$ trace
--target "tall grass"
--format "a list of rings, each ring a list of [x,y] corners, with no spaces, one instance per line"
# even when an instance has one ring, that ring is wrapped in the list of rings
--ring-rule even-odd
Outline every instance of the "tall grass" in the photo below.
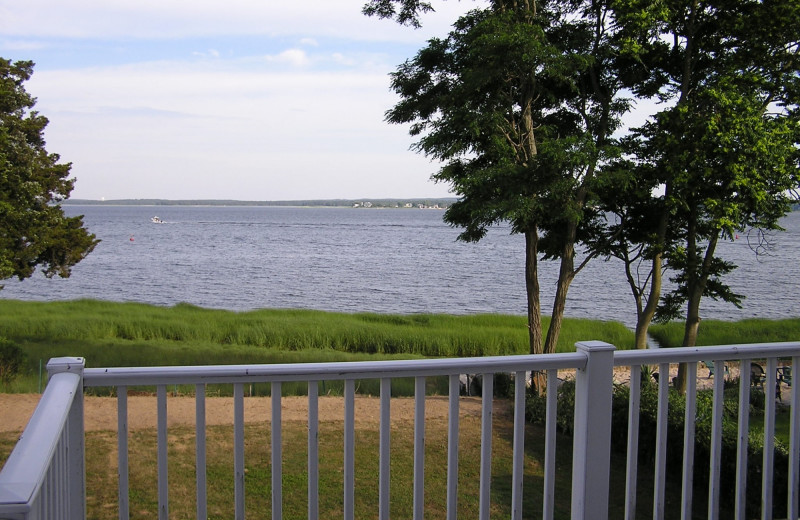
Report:
[[[778,320],[756,319],[749,319],[733,322],[714,320],[702,321],[699,328],[697,342],[698,346],[792,341],[800,341],[800,318]],[[650,334],[662,347],[678,347],[682,345],[684,332],[684,322],[671,322],[663,325],[655,325],[650,328]]]
[[[91,300],[60,302],[31,302],[0,300],[0,334],[22,345],[27,355],[26,375],[8,391],[36,391],[38,384],[39,363],[58,356],[80,356],[86,358],[87,367],[272,363],[332,362],[425,357],[460,357],[523,354],[528,352],[527,322],[524,316],[488,315],[455,316],[438,314],[390,315],[367,313],[348,314],[305,310],[264,310],[241,312],[206,309],[186,304],[164,307],[135,303],[119,303]],[[632,333],[620,323],[566,319],[558,346],[560,352],[573,351],[575,342],[583,340],[603,340],[628,349],[633,343]]]

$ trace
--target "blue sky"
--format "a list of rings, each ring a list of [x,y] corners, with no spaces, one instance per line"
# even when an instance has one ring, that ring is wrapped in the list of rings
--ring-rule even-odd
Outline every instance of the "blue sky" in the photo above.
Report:
[[[405,127],[385,124],[384,113],[398,100],[390,90],[388,74],[433,36],[443,36],[460,13],[483,4],[472,0],[433,1],[437,13],[426,16],[420,31],[361,15],[362,0],[225,0],[0,0],[0,57],[33,60],[37,68],[25,88],[38,99],[36,109],[51,120],[45,134],[48,150],[71,162],[77,182],[71,198],[133,198],[276,200],[339,198],[428,197],[449,196],[448,186],[429,181],[438,165],[408,150],[413,141]]]

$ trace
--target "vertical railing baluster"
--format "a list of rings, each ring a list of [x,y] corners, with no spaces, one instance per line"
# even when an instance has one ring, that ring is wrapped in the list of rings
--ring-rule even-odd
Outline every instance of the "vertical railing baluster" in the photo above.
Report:
[[[379,520],[389,520],[390,516],[390,453],[391,411],[391,378],[382,378],[380,381],[380,422],[379,445]]]
[[[237,383],[233,385],[234,395],[234,482],[235,520],[244,520],[245,516],[245,472],[244,461],[245,457],[244,448],[244,404],[243,400],[244,392],[243,383]]]
[[[271,440],[272,488],[272,519],[282,519],[282,425],[281,402],[282,388],[280,382],[272,382],[271,387],[272,418],[271,431]]]
[[[56,507],[55,516],[52,518],[58,519],[65,518],[69,512],[70,502],[70,498],[68,486],[69,481],[68,476],[67,450],[66,448],[68,440],[66,430],[62,432],[61,439],[58,443],[55,451],[52,471],[54,475],[54,488],[50,490],[42,490],[48,501],[52,502]]]
[[[512,519],[517,520],[521,520],[522,516],[523,479],[525,454],[524,449],[525,427],[525,371],[519,371],[514,374],[515,383],[514,400],[514,422],[512,476]]]
[[[118,488],[119,496],[118,500],[119,514],[119,520],[129,520],[129,475],[128,460],[129,456],[128,443],[128,429],[127,390],[127,386],[120,386],[117,390],[117,418],[118,440]]]
[[[493,373],[484,373],[482,376],[482,407],[481,442],[479,500],[479,520],[489,520],[491,501],[491,475],[492,431],[493,399]]]
[[[764,423],[764,444],[762,481],[762,520],[768,520],[772,519],[774,476],[774,438],[776,405],[774,391],[776,384],[777,358],[768,358],[766,365],[766,377],[764,390],[765,398]]]
[[[345,394],[344,405],[345,422],[344,427],[344,499],[343,510],[345,520],[354,520],[354,489],[355,471],[354,467],[355,451],[354,413],[355,403],[355,381],[351,379],[346,379],[344,387]]]
[[[641,365],[630,366],[628,425],[626,481],[626,495],[625,520],[634,520],[636,516],[637,492],[639,436],[641,390],[641,380],[642,374]]]
[[[792,358],[791,368],[793,376],[791,384],[790,438],[789,466],[788,485],[788,502],[787,509],[788,513],[788,518],[796,518],[800,517],[800,500],[796,491],[800,486],[800,409],[800,385],[796,379],[798,374],[795,369],[800,367],[800,357],[796,356]]]
[[[691,520],[692,516],[693,484],[693,473],[694,463],[695,441],[696,402],[697,388],[697,362],[693,362],[686,365],[687,375],[687,385],[685,397],[684,442],[682,480],[682,514],[681,518],[684,520]]]
[[[167,426],[167,398],[165,385],[157,385],[157,432],[158,454],[158,490],[159,520],[168,520],[169,516],[168,491],[169,490],[168,479],[168,462],[167,455],[168,449]]]
[[[318,520],[319,514],[319,442],[318,401],[319,383],[316,381],[309,381],[308,384],[308,520]]]
[[[68,446],[69,442],[65,436],[64,442],[60,443],[59,452],[59,460],[58,477],[59,481],[57,484],[59,495],[56,496],[54,502],[60,510],[57,512],[59,518],[67,519],[71,518],[70,511],[73,506],[70,476],[71,469],[69,465],[70,456]]]
[[[72,494],[73,492],[71,478],[70,455],[68,446],[71,442],[65,438],[60,448],[60,460],[59,479],[61,510],[59,513],[60,518],[68,519],[73,516],[69,513],[75,505]],[[59,500],[53,501],[58,504]],[[80,500],[79,496],[74,498]]]
[[[447,520],[457,520],[458,484],[459,419],[459,414],[460,382],[458,374],[453,374],[449,376],[449,393],[448,400],[449,404],[448,419],[448,451],[447,474]]]
[[[668,411],[668,390],[670,382],[669,363],[659,363],[657,419],[656,450],[654,494],[654,519],[660,520],[664,518],[665,508],[666,466],[666,458]]]
[[[413,486],[413,516],[414,520],[422,520],[424,517],[424,463],[425,441],[425,393],[426,381],[425,377],[415,377],[415,416],[414,425]]]
[[[51,505],[49,518],[56,519],[60,513],[59,509],[63,500],[62,495],[63,491],[60,480],[61,478],[61,454],[60,449],[63,444],[64,438],[64,432],[62,429],[60,439],[56,444],[53,451],[50,455],[50,459],[48,467],[46,483],[39,492],[40,500],[44,500]]]
[[[73,471],[70,461],[71,457],[69,445],[73,442],[65,439],[61,451],[61,467],[60,474],[62,493],[63,493],[62,504],[61,518],[69,519],[73,517],[70,513],[76,505],[74,500],[82,501],[83,497],[73,496],[74,491],[71,472]]]
[[[69,512],[77,505],[74,501],[76,499],[80,501],[82,497],[73,496],[74,489],[72,485],[70,472],[74,469],[70,467],[70,451],[68,446],[71,441],[66,441],[62,444],[61,451],[61,467],[59,473],[61,492],[61,505],[62,509],[60,513],[60,518],[69,519],[73,516]]]
[[[751,383],[750,360],[741,360],[739,374],[739,411],[737,435],[737,446],[735,516],[736,520],[745,520],[746,516],[748,451],[749,451],[749,413],[740,413],[750,409],[750,387]]]
[[[547,370],[546,403],[544,472],[543,495],[543,518],[552,520],[555,509],[555,479],[556,431],[558,395],[558,370]]]
[[[43,490],[39,492],[39,500],[44,502],[46,505],[46,509],[47,513],[46,518],[54,518],[56,504],[48,495],[48,491],[54,492],[53,487],[54,489],[55,477],[52,463],[48,467],[45,478],[45,484],[42,486]]]
[[[724,360],[713,360],[714,366],[723,368],[722,372],[716,372],[714,377],[712,415],[712,427],[711,432],[709,488],[708,511],[708,519],[713,520],[719,518],[719,489],[721,465],[722,422],[723,418],[724,398]]]
[[[207,509],[207,475],[206,452],[206,388],[205,384],[195,384],[196,416],[196,510],[198,519],[204,519],[208,518]]]

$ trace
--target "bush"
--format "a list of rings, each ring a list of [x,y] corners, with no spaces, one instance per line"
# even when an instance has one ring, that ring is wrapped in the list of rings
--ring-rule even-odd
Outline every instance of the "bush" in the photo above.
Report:
[[[738,415],[738,384],[725,393],[723,412],[723,427],[721,447],[720,496],[723,507],[733,508],[735,491]],[[697,394],[695,430],[694,485],[696,493],[702,494],[708,491],[713,400],[713,391],[700,389]],[[643,378],[640,404],[639,467],[652,466],[655,460],[658,402],[658,388],[656,384]],[[667,474],[680,482],[682,469],[685,398],[670,387],[667,432]],[[747,508],[747,518],[760,517],[760,508],[763,456],[763,433],[750,430],[748,443]],[[612,405],[612,449],[619,453],[625,453],[627,449],[629,386],[615,384]],[[788,448],[776,440],[774,458],[773,502],[775,515],[786,515],[788,463]],[[568,435],[573,435],[574,420],[575,385],[573,381],[567,381],[558,388],[557,430]],[[545,424],[546,399],[534,393],[529,395],[526,405],[526,417],[529,422]],[[764,407],[764,394],[755,389],[751,394],[751,413]]]
[[[21,347],[15,343],[5,338],[0,338],[0,381],[7,388],[15,378],[19,375],[25,360],[25,354]]]

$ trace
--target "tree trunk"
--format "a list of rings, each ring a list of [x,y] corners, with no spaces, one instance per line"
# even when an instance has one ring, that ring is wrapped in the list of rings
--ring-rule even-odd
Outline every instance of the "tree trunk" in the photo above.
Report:
[[[644,291],[644,287],[640,288],[634,278],[630,271],[631,267],[630,263],[626,261],[626,274],[634,296],[637,310],[637,321],[635,331],[635,348],[640,349],[647,349],[647,333],[655,313],[660,296],[662,281],[662,274],[661,269],[663,258],[662,253],[658,253],[652,260],[651,264],[650,283],[650,290],[645,305],[642,305],[642,294]]]
[[[693,266],[691,271],[687,270],[695,279],[690,281],[688,288],[687,316],[682,347],[695,347],[701,320],[699,309],[701,300],[705,290],[710,272],[711,266],[719,236],[718,232],[710,239],[705,252],[702,265],[698,267]],[[685,394],[687,383],[687,372],[685,364],[680,364],[675,383],[675,387],[681,394]],[[688,249],[691,259],[695,258],[694,254],[696,250],[696,236],[694,232],[694,227],[689,225],[690,232],[687,236]]]
[[[526,246],[526,265],[525,274],[527,301],[529,340],[529,349],[531,354],[542,354],[542,329],[541,308],[539,294],[538,269],[538,230],[535,228],[525,232]],[[544,395],[546,391],[546,372],[534,372],[531,383],[539,395]]]
[[[563,320],[567,294],[570,285],[575,276],[574,269],[574,236],[576,228],[576,223],[570,223],[571,229],[566,238],[561,258],[559,276],[557,283],[557,288],[552,311],[551,320],[548,330],[544,347],[544,353],[554,353],[555,351]]]
[[[659,220],[657,243],[658,252],[653,257],[651,267],[651,273],[650,289],[645,306],[637,314],[637,322],[635,332],[635,345],[637,349],[647,349],[647,333],[656,311],[661,293],[663,277],[662,269],[663,259],[663,253],[666,246],[666,238],[669,221],[669,213],[665,206]],[[670,184],[668,183],[666,188],[665,201],[669,195],[670,189]]]
[[[543,352],[542,347],[542,330],[541,311],[539,295],[538,268],[538,230],[525,231],[526,247],[526,265],[525,276],[527,299],[528,322],[529,336],[529,345],[531,354],[539,354]]]
[[[687,315],[682,346],[687,347],[695,347],[701,319],[699,312],[699,306],[702,295],[702,291],[698,292],[697,286],[690,293],[687,311]],[[681,363],[678,368],[678,373],[675,382],[675,388],[680,394],[685,394],[687,385],[687,364]]]

